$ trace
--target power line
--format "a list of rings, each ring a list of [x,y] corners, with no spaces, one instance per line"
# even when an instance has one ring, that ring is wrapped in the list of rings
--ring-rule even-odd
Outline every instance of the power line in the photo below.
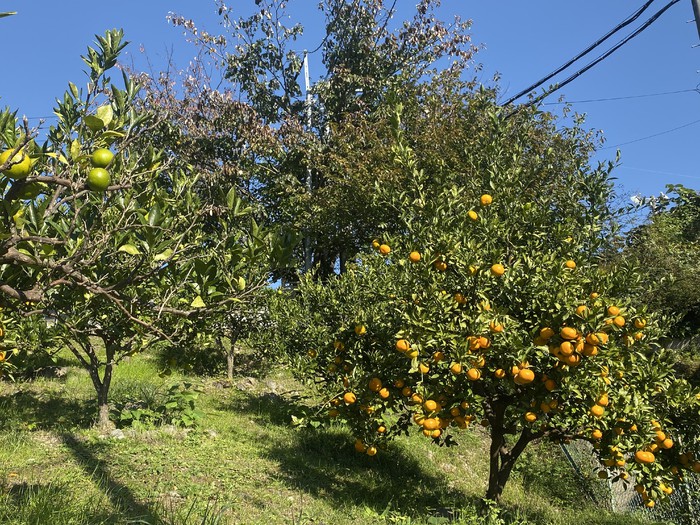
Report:
[[[699,119],[680,126],[647,136],[626,142],[618,144],[614,146],[608,146],[598,149],[603,150],[611,149],[630,144],[646,140],[670,133],[693,125],[700,123],[700,119]]]
[[[643,172],[660,174],[672,176],[694,179],[700,179],[700,176],[688,175],[675,172],[662,171],[643,168],[639,168],[625,165],[624,164],[617,167],[620,169],[626,169],[635,171],[639,171]]]
[[[604,98],[568,101],[544,103],[541,105],[556,105],[573,104],[592,103],[623,100],[645,98],[670,95],[693,92],[700,93],[698,87],[693,89],[688,89],[655,93],[647,94],[624,96]]]
[[[504,118],[508,119],[520,109],[536,104],[554,92],[564,87],[574,80],[611,55],[625,44],[640,34],[657,20],[671,7],[681,0],[673,0],[658,11],[636,30],[597,58],[576,72],[560,83],[556,84],[548,90],[515,109]]]
[[[639,9],[620,23],[606,34],[574,57],[558,68],[553,72],[529,86],[510,98],[502,105],[507,106],[519,98],[535,89],[549,80],[592,51],[616,33],[633,22],[652,4],[654,0],[649,0]]]

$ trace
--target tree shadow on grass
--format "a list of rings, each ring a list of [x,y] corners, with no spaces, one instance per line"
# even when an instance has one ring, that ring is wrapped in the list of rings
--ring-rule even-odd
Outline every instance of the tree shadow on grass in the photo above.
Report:
[[[158,518],[151,510],[148,505],[138,500],[132,491],[127,486],[113,478],[107,465],[93,452],[92,447],[76,439],[74,435],[66,433],[61,436],[62,441],[71,453],[78,464],[83,470],[86,476],[90,477],[104,492],[118,511],[130,519],[138,519],[145,523],[156,523]]]
[[[52,483],[44,484],[30,484],[25,482],[5,487],[0,487],[0,523],[87,523],[88,518],[91,525],[103,525],[117,523],[115,517],[103,508],[99,501],[95,500],[81,501],[69,485]]]
[[[94,400],[66,399],[62,393],[24,391],[19,390],[13,393],[5,395],[0,395],[0,413],[5,415],[0,420],[0,430],[7,430],[21,428],[48,430],[64,430],[72,428],[86,428],[92,424],[95,411]]]
[[[397,444],[391,444],[376,456],[372,457],[354,452],[352,438],[346,430],[336,427],[321,429],[304,429],[294,433],[287,433],[288,438],[260,443],[264,457],[274,460],[278,466],[277,478],[288,487],[328,501],[336,508],[351,506],[370,509],[379,515],[386,511],[400,515],[426,518],[435,517],[451,518],[459,516],[459,509],[476,507],[480,500],[450,486],[448,478],[441,473],[438,467],[431,469],[429,461],[421,462]],[[236,395],[225,408],[242,413],[264,426],[288,426],[293,414],[298,416],[308,409],[299,399],[267,393],[262,395],[246,394]]]

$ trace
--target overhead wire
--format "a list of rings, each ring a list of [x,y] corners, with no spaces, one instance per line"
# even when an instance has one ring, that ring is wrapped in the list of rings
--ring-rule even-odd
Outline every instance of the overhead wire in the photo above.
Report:
[[[503,103],[502,106],[507,106],[519,98],[535,89],[566,69],[574,63],[585,56],[607,40],[619,31],[639,18],[640,15],[650,7],[654,0],[649,0],[641,7],[612,29],[607,33],[574,57],[551,73],[516,94]]]
[[[642,25],[607,51],[591,62],[571,75],[563,81],[555,85],[538,96],[533,98],[526,103],[519,106],[504,117],[508,119],[521,109],[536,104],[554,92],[562,88],[614,53],[628,42],[640,34],[657,20],[671,7],[681,0],[672,0],[653,15]]]
[[[592,99],[578,100],[555,102],[546,102],[541,105],[558,105],[573,104],[592,103],[624,100],[645,98],[679,94],[693,92],[700,93],[699,88],[695,88],[691,89],[688,89],[655,93],[635,95]]]
[[[613,146],[608,146],[597,149],[600,150],[605,150],[610,149],[617,148],[621,146],[627,145],[646,140],[670,133],[696,124],[700,123],[700,119],[698,119],[680,126],[650,135],[629,141],[617,144]]]

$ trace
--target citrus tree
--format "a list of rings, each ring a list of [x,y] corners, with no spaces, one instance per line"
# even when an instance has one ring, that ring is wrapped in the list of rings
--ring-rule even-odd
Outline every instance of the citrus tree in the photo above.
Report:
[[[122,359],[158,341],[175,342],[179,333],[191,325],[191,319],[240,299],[244,291],[235,286],[221,286],[224,274],[209,266],[239,268],[247,240],[251,238],[250,226],[228,219],[240,215],[233,195],[215,210],[204,205],[197,190],[199,175],[190,168],[166,157],[151,146],[150,135],[159,120],[152,114],[135,108],[139,85],[123,73],[123,88],[114,84],[108,75],[125,43],[121,31],[113,30],[98,38],[96,48],[89,48],[83,59],[88,67],[88,84],[83,90],[72,84],[55,109],[59,122],[49,129],[45,143],[37,146],[32,130],[18,124],[14,114],[6,110],[0,118],[4,150],[0,157],[0,189],[3,218],[0,233],[0,289],[4,312],[54,326],[52,332],[88,372],[96,390],[99,426],[110,426],[108,396],[114,368]],[[258,259],[247,257],[246,264],[257,264]],[[212,252],[223,259],[214,262]]]
[[[320,411],[322,421],[343,421],[356,433],[355,450],[373,456],[386,446],[388,439],[415,428],[439,445],[454,445],[459,432],[477,424],[486,428],[490,436],[487,499],[498,500],[519,457],[529,444],[540,439],[563,443],[580,438],[592,443],[601,462],[600,477],[635,485],[649,507],[670,493],[688,469],[697,471],[699,394],[674,376],[659,337],[655,314],[618,296],[630,274],[607,264],[602,257],[615,233],[615,216],[610,207],[612,163],[591,167],[588,161],[595,137],[578,126],[560,128],[551,115],[525,109],[506,120],[487,89],[478,91],[451,107],[439,96],[442,112],[415,111],[410,121],[402,122],[400,110],[393,115],[394,153],[392,164],[401,168],[394,185],[376,185],[375,199],[393,213],[396,223],[378,231],[371,253],[360,256],[347,272],[323,286],[306,279],[296,292],[297,318],[285,339],[296,352],[297,370],[321,387],[325,401]],[[428,129],[433,141],[424,141]]]

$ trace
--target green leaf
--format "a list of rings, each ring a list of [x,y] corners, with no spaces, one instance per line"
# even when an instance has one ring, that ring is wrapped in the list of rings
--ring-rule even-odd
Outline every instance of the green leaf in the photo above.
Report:
[[[81,147],[80,140],[76,139],[71,142],[70,151],[70,156],[72,160],[77,160],[80,155]]]
[[[167,260],[172,256],[173,252],[172,248],[168,248],[154,257],[154,261],[160,261]]]
[[[199,295],[191,302],[190,307],[195,308],[203,308],[206,306],[204,302],[201,297]]]
[[[90,115],[89,115],[84,118],[84,120],[89,129],[93,131],[98,131],[104,128],[105,124],[100,118]]]
[[[124,252],[131,255],[135,256],[140,254],[139,250],[133,245],[131,244],[124,244],[118,248],[119,253],[120,252]]]
[[[98,108],[97,109],[96,114],[97,118],[103,122],[103,126],[108,126],[113,118],[113,111],[111,105],[107,104],[109,105],[104,105]]]

